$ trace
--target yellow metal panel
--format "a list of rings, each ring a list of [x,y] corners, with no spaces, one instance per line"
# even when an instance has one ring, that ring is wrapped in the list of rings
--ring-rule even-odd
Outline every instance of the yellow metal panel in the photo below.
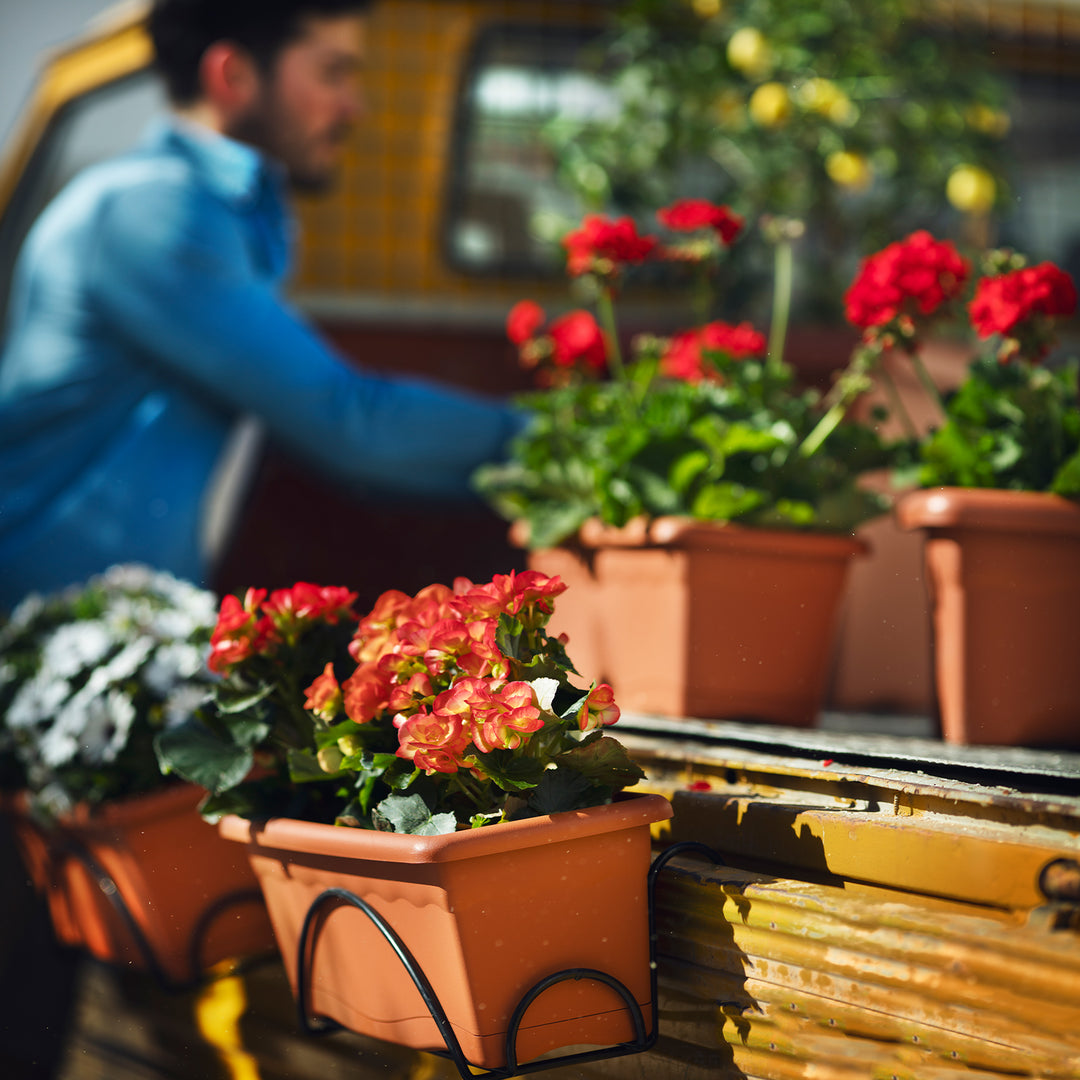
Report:
[[[142,24],[142,5],[137,5],[124,17],[109,23],[69,49],[56,54],[44,68],[27,110],[20,119],[19,126],[0,166],[0,214],[4,211],[27,164],[48,125],[59,110],[75,98],[144,69],[152,62],[152,48]]]
[[[1021,1074],[1063,1078],[1080,1076],[1080,938],[1071,933],[1053,934],[1020,923],[1006,924],[978,913],[943,915],[897,892],[887,902],[836,887],[773,879],[731,868],[711,869],[679,858],[661,880],[658,897],[662,986],[675,997],[677,1016],[695,1003],[712,1004],[715,1034],[700,1021],[690,1029],[705,1048],[714,1036],[733,1046],[733,1062],[751,1076],[912,1076],[919,1077]]]

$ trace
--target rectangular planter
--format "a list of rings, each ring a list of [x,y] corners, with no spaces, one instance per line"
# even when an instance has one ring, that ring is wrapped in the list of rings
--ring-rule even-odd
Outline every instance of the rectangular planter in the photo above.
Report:
[[[82,806],[50,829],[29,817],[21,797],[9,807],[16,841],[32,882],[46,900],[56,936],[63,944],[82,948],[101,961],[155,972],[166,983],[187,984],[217,961],[273,950],[273,933],[256,882],[246,859],[199,816],[197,806],[204,792],[186,783],[92,809]],[[134,933],[86,860],[84,855],[115,883],[117,896],[137,927]],[[135,935],[141,935],[152,954],[148,964]]]
[[[900,501],[895,512],[901,526],[924,531],[926,576],[932,608],[935,680],[943,737],[951,743],[1071,747],[1080,747],[1080,665],[1077,661],[1077,613],[1080,609],[1080,503],[1045,493],[954,488],[939,488],[911,493]]]
[[[606,528],[593,521],[582,529],[580,548],[530,552],[529,568],[560,575],[570,587],[565,595],[589,598],[572,609],[561,599],[548,631],[568,634],[570,653],[585,679],[610,682],[623,710],[674,716],[758,720],[797,726],[813,724],[820,710],[830,671],[837,617],[850,561],[867,547],[852,537],[762,529],[660,518],[647,527]]]
[[[275,818],[261,824],[226,816],[219,825],[223,836],[244,843],[265,895],[294,995],[298,989],[298,946],[304,920],[315,901],[327,888],[345,889],[371,905],[390,925],[421,966],[448,1017],[465,1056],[473,1065],[493,1069],[507,1064],[503,1045],[514,1009],[530,988],[550,974],[573,968],[594,968],[621,981],[644,1012],[648,1029],[651,998],[647,882],[651,853],[650,824],[671,817],[670,803],[658,795],[629,796],[608,806],[494,825],[444,836],[418,837]],[[320,907],[308,953],[304,991],[313,1014],[369,1036],[420,1049],[443,1049],[445,1044],[420,995],[397,955],[362,910],[334,903]],[[516,1057],[520,1063],[555,1048],[579,1044],[613,1045],[635,1037],[630,1016],[617,992],[602,983],[586,979],[558,983],[535,1000],[520,1027]]]

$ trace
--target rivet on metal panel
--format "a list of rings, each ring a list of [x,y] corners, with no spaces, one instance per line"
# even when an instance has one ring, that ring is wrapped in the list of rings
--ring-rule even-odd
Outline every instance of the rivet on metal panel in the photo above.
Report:
[[[1040,890],[1048,900],[1063,902],[1080,902],[1080,862],[1074,859],[1060,858],[1047,863],[1042,869],[1038,882]]]

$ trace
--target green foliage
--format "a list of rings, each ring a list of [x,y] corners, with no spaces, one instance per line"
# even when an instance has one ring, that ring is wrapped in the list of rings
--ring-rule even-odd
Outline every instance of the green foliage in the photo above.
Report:
[[[530,427],[514,441],[509,462],[484,468],[475,476],[478,488],[505,518],[528,521],[531,547],[551,547],[572,536],[590,516],[619,527],[638,516],[685,515],[709,521],[736,521],[746,525],[845,532],[883,510],[882,500],[857,485],[862,473],[891,464],[892,456],[870,427],[850,422],[841,424],[814,455],[800,454],[800,445],[821,419],[816,393],[795,389],[791,369],[782,364],[711,354],[718,379],[695,382],[657,376],[656,342],[650,342],[628,368],[626,378],[600,382],[583,381],[530,395],[523,401],[534,417]]]
[[[945,403],[946,421],[920,444],[919,483],[923,486],[953,486],[1054,492],[1066,496],[1080,496],[1080,407],[1077,400],[1078,361],[1074,359],[1054,370],[1022,360],[1002,363],[989,356],[974,361],[964,383]]]
[[[595,55],[595,66],[613,81],[619,111],[594,122],[560,117],[548,130],[564,183],[594,207],[636,212],[688,195],[726,202],[752,220],[764,212],[802,218],[808,229],[799,293],[813,315],[838,316],[842,288],[859,256],[914,228],[957,224],[960,216],[945,201],[949,173],[962,164],[979,168],[996,184],[998,205],[1008,205],[1001,139],[1008,126],[1006,85],[992,72],[984,44],[960,28],[936,25],[918,0],[729,0],[720,4],[690,3],[683,0],[635,0],[623,6]],[[770,272],[767,252],[758,247],[734,284],[745,294],[764,285]]]

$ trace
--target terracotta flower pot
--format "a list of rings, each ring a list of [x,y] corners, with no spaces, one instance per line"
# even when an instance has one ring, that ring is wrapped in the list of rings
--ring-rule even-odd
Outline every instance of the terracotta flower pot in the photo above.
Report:
[[[583,677],[610,682],[622,709],[673,716],[760,720],[799,726],[813,724],[819,712],[829,676],[836,620],[849,563],[867,547],[852,537],[711,524],[676,518],[661,518],[616,529],[591,521],[580,530],[580,547],[530,552],[529,567],[560,576],[571,586],[559,603],[548,630],[569,635],[569,651]],[[563,602],[577,596],[576,607]]]
[[[1077,661],[1077,621],[1080,610],[1080,504],[1051,494],[977,489],[940,488],[910,493],[897,504],[896,517],[903,528],[924,530],[926,578],[932,606],[935,677],[943,738],[954,743],[1080,746],[1080,665]]]
[[[387,921],[423,969],[469,1062],[492,1069],[506,1064],[504,1041],[513,1011],[528,990],[547,975],[575,967],[602,970],[625,985],[648,1018],[650,999],[647,880],[650,858],[650,823],[669,818],[671,805],[659,795],[627,797],[608,806],[507,823],[435,837],[416,837],[273,818],[262,826],[234,816],[220,822],[222,835],[245,843],[266,899],[294,994],[298,992],[298,945],[304,920],[316,899],[328,888],[346,889],[371,905]],[[444,1040],[401,961],[364,913],[349,905],[320,907],[307,953],[303,993],[313,1015],[329,1018],[356,1032],[414,1048],[443,1049]],[[630,1016],[617,992],[602,983],[586,979],[558,983],[533,1001],[518,1032],[518,1062],[566,1045],[619,1043],[635,1037]]]
[[[82,947],[102,961],[150,970],[166,983],[185,984],[195,980],[204,969],[223,959],[253,955],[275,948],[272,929],[248,861],[196,812],[202,791],[186,783],[93,809],[83,806],[53,827],[40,826],[27,814],[25,796],[9,802],[14,835],[32,882],[46,898],[57,939],[67,945]],[[119,904],[100,884],[95,870],[91,863],[115,883]],[[140,934],[150,952],[148,960],[137,939]],[[121,908],[128,910],[135,929],[126,921]]]

